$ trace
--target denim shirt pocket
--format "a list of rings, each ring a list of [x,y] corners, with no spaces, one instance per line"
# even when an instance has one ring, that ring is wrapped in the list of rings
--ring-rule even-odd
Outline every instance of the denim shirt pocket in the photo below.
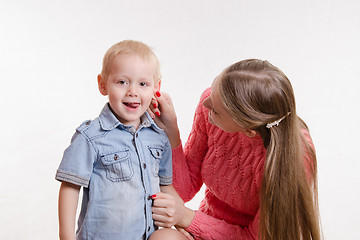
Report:
[[[161,160],[163,151],[163,148],[159,146],[148,146],[148,148],[150,151],[152,158],[152,165],[153,173],[155,177],[158,177],[160,160]]]
[[[106,170],[106,175],[108,179],[114,182],[121,181],[127,181],[131,179],[134,173],[131,163],[130,153],[131,152],[127,149],[115,152],[106,154],[101,157],[101,161],[104,166]]]

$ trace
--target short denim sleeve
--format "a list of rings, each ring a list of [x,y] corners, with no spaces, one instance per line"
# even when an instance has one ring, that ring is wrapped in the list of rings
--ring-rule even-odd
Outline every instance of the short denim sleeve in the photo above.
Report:
[[[63,158],[57,171],[55,178],[60,181],[68,182],[79,186],[88,187],[90,179],[93,169],[94,162],[96,161],[96,152],[90,141],[88,141],[80,132],[76,132],[73,137],[70,145],[64,152]]]
[[[163,152],[163,156],[160,162],[159,169],[160,186],[161,185],[171,185],[172,183],[172,150],[169,141],[167,141]]]

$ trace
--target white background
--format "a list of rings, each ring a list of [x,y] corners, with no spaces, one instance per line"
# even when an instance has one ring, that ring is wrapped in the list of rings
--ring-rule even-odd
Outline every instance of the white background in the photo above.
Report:
[[[300,1],[208,0],[145,0],[141,1],[117,0],[7,1],[2,0],[0,4],[0,76],[1,132],[0,147],[1,151],[0,180],[0,239],[56,239],[58,234],[57,215],[57,200],[59,184],[54,178],[57,167],[75,129],[82,121],[97,117],[106,100],[97,90],[96,76],[101,70],[102,56],[112,44],[125,39],[133,39],[142,41],[153,47],[161,62],[163,78],[162,90],[170,93],[173,97],[184,143],[190,130],[195,107],[202,91],[209,86],[216,75],[233,62],[247,58],[257,58],[266,59],[283,70],[292,81],[297,101],[298,113],[309,125],[317,151],[319,175],[319,195],[323,228],[326,239],[359,239],[360,191],[359,124],[360,28],[360,5],[358,0],[304,0]],[[201,196],[188,205],[197,209]]]

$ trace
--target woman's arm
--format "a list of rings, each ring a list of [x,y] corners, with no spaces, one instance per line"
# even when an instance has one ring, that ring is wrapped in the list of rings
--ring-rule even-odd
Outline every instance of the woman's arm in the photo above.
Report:
[[[75,225],[76,213],[80,188],[80,186],[65,182],[62,182],[61,185],[59,195],[58,211],[59,217],[59,236],[61,240],[75,240]]]
[[[184,151],[181,145],[179,130],[177,124],[177,120],[174,108],[169,95],[164,92],[161,96],[157,96],[157,103],[158,107],[152,111],[156,112],[161,111],[160,116],[155,118],[156,123],[162,128],[164,129],[167,134],[173,149],[172,156],[173,154],[173,185],[180,196],[186,201],[191,200],[195,194],[199,191],[203,183],[201,175],[201,165],[208,148],[208,137],[207,132],[209,123],[207,118],[208,116],[208,112],[206,108],[202,106],[203,99],[210,95],[210,89],[207,89],[202,95],[199,103],[196,109],[192,129],[184,149]]]
[[[249,240],[257,239],[259,216],[259,211],[248,226],[244,226],[234,225],[208,215],[200,211],[195,211],[186,207],[180,197],[176,193],[172,187],[154,196],[153,195],[154,203],[152,210],[155,223],[158,226],[167,228],[175,225],[177,228],[181,228],[192,234],[192,235],[201,239],[224,240],[240,239]],[[190,235],[188,235],[189,239]]]
[[[168,224],[167,226],[174,225],[185,228],[195,236],[202,239],[256,239],[256,234],[258,231],[258,214],[248,226],[242,226],[230,224],[222,220],[215,218],[200,211],[195,211],[187,209],[193,212],[190,218],[185,215],[187,211],[182,201],[168,197],[163,192],[162,195],[157,195],[154,201],[155,205],[153,209],[156,221]],[[203,99],[210,95],[210,89],[207,89],[202,95],[199,103],[197,107],[191,132],[187,142],[184,148],[180,145],[173,149],[173,167],[174,171],[173,176],[174,181],[173,185],[178,193],[184,201],[190,200],[196,193],[202,185],[201,168],[203,160],[208,150],[208,136],[211,124],[208,121],[208,110],[202,106]],[[166,211],[170,212],[174,211],[173,215],[178,215],[178,218],[172,218],[165,214]],[[158,120],[164,117],[162,112]],[[165,208],[173,208],[173,210],[169,209],[165,211]],[[168,199],[168,202],[161,200],[162,199]],[[161,100],[159,100],[161,110]],[[189,226],[189,220],[192,220]],[[183,222],[178,220],[179,217]]]

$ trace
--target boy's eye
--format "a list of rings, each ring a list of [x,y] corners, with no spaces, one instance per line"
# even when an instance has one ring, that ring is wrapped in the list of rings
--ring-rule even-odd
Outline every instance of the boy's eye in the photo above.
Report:
[[[149,85],[145,82],[141,82],[140,85],[141,86],[147,86]]]
[[[126,81],[124,80],[119,80],[118,83],[121,84],[126,84]]]

